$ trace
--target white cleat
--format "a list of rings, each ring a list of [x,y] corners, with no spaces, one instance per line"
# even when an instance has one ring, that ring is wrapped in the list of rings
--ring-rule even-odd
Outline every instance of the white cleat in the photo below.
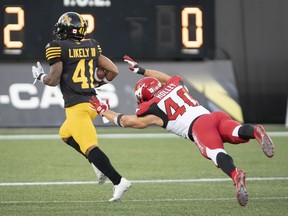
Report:
[[[103,184],[104,184],[107,178],[107,176],[105,176],[92,162],[91,164],[93,169],[98,179],[98,184],[102,185]]]
[[[131,187],[131,183],[126,179],[122,177],[120,183],[118,185],[114,185],[114,186],[113,190],[114,188],[113,197],[108,201],[112,202],[116,201],[120,201],[125,192]]]

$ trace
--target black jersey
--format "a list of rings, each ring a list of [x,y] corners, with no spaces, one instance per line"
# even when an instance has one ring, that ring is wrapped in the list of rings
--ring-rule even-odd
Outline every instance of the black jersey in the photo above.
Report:
[[[76,104],[84,102],[88,102],[91,96],[96,94],[94,87],[94,73],[95,69],[98,65],[98,59],[101,52],[101,48],[99,44],[96,40],[92,39],[84,39],[80,41],[75,41],[68,39],[67,40],[53,41],[47,44],[46,49],[46,58],[51,66],[52,65],[57,62],[62,61],[63,65],[63,69],[61,78],[60,83],[60,88],[64,98],[65,106],[66,107],[72,106]]]

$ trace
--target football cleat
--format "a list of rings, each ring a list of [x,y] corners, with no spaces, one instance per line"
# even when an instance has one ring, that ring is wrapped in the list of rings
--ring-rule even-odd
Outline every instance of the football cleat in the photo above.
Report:
[[[270,158],[273,157],[274,153],[274,146],[273,142],[269,136],[267,134],[264,128],[260,125],[256,125],[254,130],[254,134],[255,138],[259,143],[261,146],[262,150],[266,156]]]
[[[248,194],[246,190],[246,175],[245,171],[241,170],[237,170],[235,175],[234,178],[234,183],[236,191],[236,196],[238,203],[242,206],[243,206],[247,205],[248,201]]]
[[[107,176],[105,176],[92,162],[91,164],[96,175],[98,179],[98,184],[100,184],[100,185],[104,184],[107,178]]]
[[[113,191],[114,189],[113,196],[109,201],[112,202],[116,201],[120,201],[125,192],[131,187],[131,183],[126,179],[125,178],[121,178],[121,180],[119,184],[118,185],[114,185]]]

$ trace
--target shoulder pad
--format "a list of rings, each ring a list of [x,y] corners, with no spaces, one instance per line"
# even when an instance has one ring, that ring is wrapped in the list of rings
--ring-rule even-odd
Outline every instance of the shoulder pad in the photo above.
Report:
[[[183,79],[181,76],[177,75],[176,75],[172,77],[168,80],[167,84],[169,81],[169,83],[173,82],[177,82],[180,83],[184,80]]]
[[[59,42],[54,40],[50,42],[46,45],[45,49],[49,48],[50,47],[57,47],[61,46],[57,43]]]

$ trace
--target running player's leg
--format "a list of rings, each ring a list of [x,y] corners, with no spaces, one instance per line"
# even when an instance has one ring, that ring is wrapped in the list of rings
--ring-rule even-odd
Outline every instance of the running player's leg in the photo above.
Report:
[[[92,120],[95,118],[96,114],[93,110],[89,109],[89,104],[84,103],[75,106],[71,111],[69,121],[69,126],[71,133],[76,141],[79,145],[82,152],[87,156],[88,160],[96,166],[103,174],[109,178],[114,185],[114,191],[113,196],[109,201],[116,201],[120,200],[124,193],[131,187],[131,183],[120,175],[112,165],[109,159],[105,153],[99,148],[98,143],[98,139],[96,130]]]
[[[67,120],[66,119],[60,128],[59,133],[59,134],[63,141],[69,145],[69,146],[73,148],[78,152],[83,155],[86,159],[88,159],[86,155],[80,150],[80,146],[79,145],[71,135],[69,132],[69,128],[67,122]],[[104,184],[107,178],[92,162],[91,165],[96,176],[99,184]]]

